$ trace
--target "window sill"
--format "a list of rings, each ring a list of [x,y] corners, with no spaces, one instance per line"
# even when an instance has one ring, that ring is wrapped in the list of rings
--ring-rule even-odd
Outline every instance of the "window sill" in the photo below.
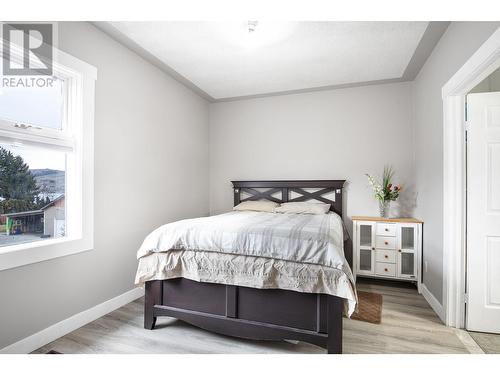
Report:
[[[74,254],[90,250],[94,247],[92,239],[58,238],[60,239],[52,239],[30,243],[7,246],[0,249],[0,271],[40,262]]]

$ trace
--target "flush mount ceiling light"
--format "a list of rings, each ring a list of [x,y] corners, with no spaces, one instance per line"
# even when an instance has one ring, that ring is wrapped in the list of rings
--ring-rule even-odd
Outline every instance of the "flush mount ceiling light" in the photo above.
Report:
[[[271,45],[284,40],[291,35],[293,30],[296,26],[296,22],[282,22],[264,21],[251,20],[240,22],[226,22],[214,23],[214,27],[217,29],[217,33],[225,40],[241,48],[242,47],[247,50],[253,50],[262,47]]]
[[[258,21],[248,21],[247,25],[248,27],[248,32],[251,33],[255,31],[258,24]]]

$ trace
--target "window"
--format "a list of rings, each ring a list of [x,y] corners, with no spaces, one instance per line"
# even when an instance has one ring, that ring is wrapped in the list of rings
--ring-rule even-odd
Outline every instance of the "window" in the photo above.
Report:
[[[44,241],[49,239],[64,237],[58,229],[66,226],[66,161],[68,152],[48,149],[44,147],[31,147],[20,144],[0,143],[0,248],[16,244]]]
[[[1,81],[0,88],[0,270],[92,249],[93,244],[93,128],[95,68],[61,51],[56,51],[52,76],[0,76]],[[12,54],[23,52],[13,49]]]

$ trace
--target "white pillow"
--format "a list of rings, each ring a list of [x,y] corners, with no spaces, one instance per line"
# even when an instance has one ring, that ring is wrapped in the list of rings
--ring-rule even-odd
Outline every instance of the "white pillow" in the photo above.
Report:
[[[288,203],[284,203],[277,207],[274,212],[279,213],[284,213],[305,214],[324,214],[328,213],[331,205],[323,203],[299,202],[290,202]]]
[[[274,212],[275,208],[276,208],[280,205],[279,204],[271,201],[263,200],[260,200],[256,201],[246,201],[241,203],[234,207],[233,206],[233,210],[238,211],[249,211],[270,212]]]

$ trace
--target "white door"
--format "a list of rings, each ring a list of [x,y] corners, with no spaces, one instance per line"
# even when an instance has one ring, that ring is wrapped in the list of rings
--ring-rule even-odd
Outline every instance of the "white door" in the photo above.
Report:
[[[467,330],[500,333],[500,92],[493,93],[481,93],[467,95],[467,105],[469,130],[467,136],[467,271],[467,291],[468,295],[467,310]]]

